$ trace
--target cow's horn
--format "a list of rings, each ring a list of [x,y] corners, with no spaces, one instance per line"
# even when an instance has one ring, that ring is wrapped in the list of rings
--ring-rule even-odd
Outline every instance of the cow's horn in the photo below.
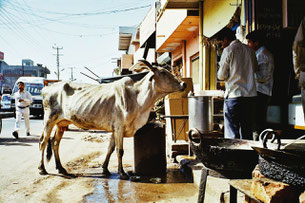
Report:
[[[141,59],[138,61],[141,62],[145,64],[149,69],[153,70],[156,68],[152,66],[153,65],[148,62],[148,61]]]

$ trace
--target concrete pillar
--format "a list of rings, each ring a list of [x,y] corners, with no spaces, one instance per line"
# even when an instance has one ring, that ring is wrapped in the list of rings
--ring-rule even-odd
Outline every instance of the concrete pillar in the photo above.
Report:
[[[204,90],[205,88],[205,78],[204,61],[205,51],[203,41],[203,0],[202,0],[200,1],[199,2],[199,70],[200,90]]]

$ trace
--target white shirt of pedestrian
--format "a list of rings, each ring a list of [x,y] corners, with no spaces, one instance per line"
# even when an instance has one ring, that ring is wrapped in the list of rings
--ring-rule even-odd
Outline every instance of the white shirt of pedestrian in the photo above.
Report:
[[[22,92],[18,91],[14,94],[15,100],[15,106],[18,107],[25,107],[29,106],[32,102],[32,97],[30,93],[25,90]],[[20,101],[20,99],[22,100],[24,101]]]

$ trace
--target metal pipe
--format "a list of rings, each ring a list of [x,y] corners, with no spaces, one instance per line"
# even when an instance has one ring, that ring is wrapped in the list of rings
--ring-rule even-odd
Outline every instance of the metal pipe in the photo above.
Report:
[[[84,73],[80,72],[80,73],[93,80],[97,82],[99,82],[99,80],[91,77],[87,75]]]
[[[101,77],[99,76],[93,72],[93,71],[88,68],[89,67],[84,66],[85,70],[86,69],[94,75],[99,78]]]

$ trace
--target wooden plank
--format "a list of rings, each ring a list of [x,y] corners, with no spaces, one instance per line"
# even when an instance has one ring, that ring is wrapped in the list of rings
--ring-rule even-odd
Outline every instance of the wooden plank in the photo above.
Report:
[[[244,194],[248,197],[257,202],[263,202],[261,201],[256,198],[255,197],[252,193],[251,190],[252,179],[237,179],[235,180],[230,180],[229,185],[230,183],[230,187],[231,186]],[[230,198],[231,200],[231,197]]]
[[[277,181],[264,177],[258,169],[259,168],[255,168],[255,169],[252,173],[252,178],[251,193],[258,199],[259,199],[264,202],[274,203],[281,202],[298,202],[298,199],[300,195],[300,191],[297,190],[293,187],[288,184],[281,182]]]

